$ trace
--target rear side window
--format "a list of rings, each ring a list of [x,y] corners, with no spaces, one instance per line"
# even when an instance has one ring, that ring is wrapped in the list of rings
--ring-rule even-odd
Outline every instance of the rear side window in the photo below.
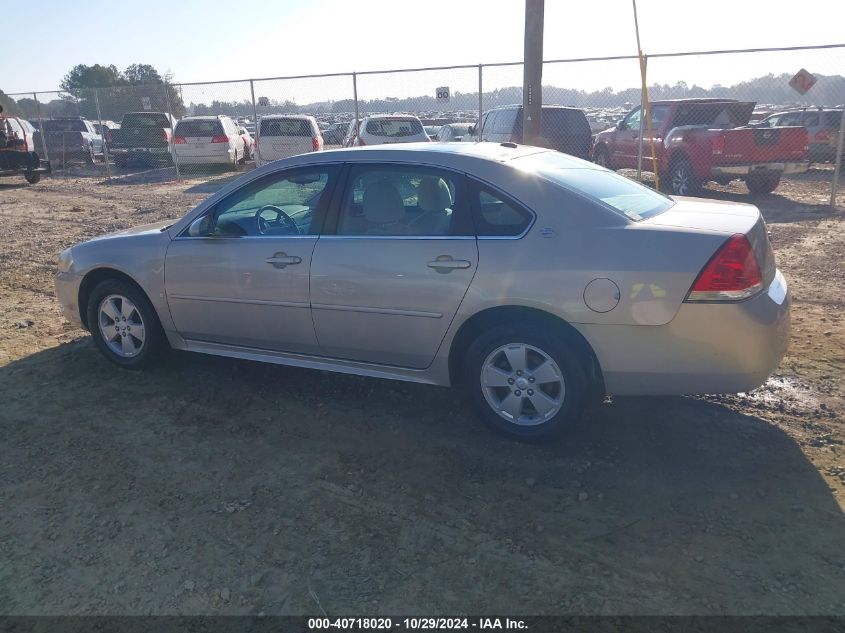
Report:
[[[367,122],[366,128],[366,132],[371,135],[391,138],[404,137],[418,135],[423,133],[423,128],[420,122],[415,119],[375,119]]]
[[[833,127],[837,128],[840,126],[842,119],[842,112],[825,112],[825,125],[829,127]]]
[[[528,210],[498,193],[479,184],[474,184],[472,196],[473,218],[476,230],[476,234],[480,237],[512,237],[521,235],[531,224],[533,216]]]
[[[189,137],[211,137],[223,134],[223,128],[219,120],[181,120],[176,127],[176,134],[180,136]]]
[[[582,134],[591,135],[591,130],[589,124],[584,113],[579,110],[571,110],[558,108],[542,109],[542,128],[544,136],[551,136],[564,133],[569,134]]]
[[[171,124],[167,116],[161,113],[131,113],[123,116],[122,126],[133,128],[169,128]]]
[[[811,127],[815,127],[820,125],[820,114],[817,112],[810,112],[804,114],[802,122],[803,126]]]
[[[312,137],[312,131],[310,122],[302,119],[265,119],[261,121],[260,131],[260,135],[265,136],[298,137]]]

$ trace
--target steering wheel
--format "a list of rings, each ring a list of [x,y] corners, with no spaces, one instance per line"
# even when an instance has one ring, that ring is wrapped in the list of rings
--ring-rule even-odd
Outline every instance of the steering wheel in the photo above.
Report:
[[[256,211],[255,217],[259,233],[263,235],[273,228],[283,226],[289,230],[292,234],[299,234],[299,230],[293,219],[279,207],[272,205],[264,205]],[[276,214],[276,218],[267,218],[263,217],[264,211],[271,211]]]

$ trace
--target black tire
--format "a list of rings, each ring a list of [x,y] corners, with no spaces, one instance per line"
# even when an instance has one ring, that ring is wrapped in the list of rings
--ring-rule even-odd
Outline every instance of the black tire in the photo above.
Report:
[[[88,145],[88,152],[85,158],[85,164],[93,166],[96,162],[96,156],[95,151],[93,145]]]
[[[32,173],[24,172],[24,177],[26,181],[30,184],[36,184],[40,181],[41,177],[41,173]]]
[[[570,344],[559,332],[553,332],[541,323],[525,322],[497,326],[485,331],[470,345],[465,357],[462,370],[462,388],[482,421],[497,431],[515,439],[526,441],[546,439],[555,436],[576,422],[582,414],[588,385],[583,359],[574,345]],[[551,359],[557,366],[563,387],[556,391],[561,403],[555,413],[545,420],[533,421],[529,424],[521,424],[507,420],[497,412],[489,402],[485,392],[492,398],[521,396],[521,408],[531,410],[533,400],[527,396],[532,385],[536,390],[539,383],[496,387],[494,392],[482,384],[482,373],[489,359],[501,348],[508,345],[523,345],[535,349],[529,351],[529,356],[534,355],[535,350]],[[526,371],[522,378],[530,380],[530,371]],[[524,397],[519,388],[526,390]]]
[[[679,157],[671,162],[669,170],[667,174],[667,186],[669,190],[673,195],[684,196],[695,196],[701,191],[702,183],[696,178],[690,162],[686,157]]]
[[[606,145],[602,144],[596,148],[595,157],[595,163],[599,165],[608,169],[613,169],[613,168],[610,162],[609,153],[607,149]]]
[[[123,280],[111,279],[99,283],[90,294],[87,306],[87,324],[95,344],[103,355],[118,366],[128,369],[138,370],[153,365],[167,346],[165,337],[155,310],[145,294],[136,286]],[[129,357],[121,356],[110,347],[100,329],[100,306],[104,299],[113,295],[124,297],[133,303],[144,327],[144,341],[136,355]]]
[[[757,195],[769,194],[777,188],[780,182],[781,174],[750,174],[746,179],[746,185],[750,193]]]

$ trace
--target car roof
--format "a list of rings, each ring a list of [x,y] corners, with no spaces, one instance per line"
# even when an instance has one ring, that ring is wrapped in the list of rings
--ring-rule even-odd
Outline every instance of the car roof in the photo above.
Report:
[[[258,119],[291,119],[308,120],[312,120],[315,118],[313,116],[300,114],[268,114],[266,115],[261,115]]]
[[[385,144],[327,150],[300,155],[282,162],[309,164],[353,160],[397,162],[444,164],[467,159],[472,162],[485,163],[493,162],[502,164],[524,156],[555,151],[543,148],[513,143],[480,142],[474,143],[447,143],[415,142],[405,143]],[[570,160],[573,168],[600,168],[592,163],[560,153],[565,160]]]
[[[398,119],[402,120],[409,119],[414,119],[419,120],[417,116],[412,114],[370,114],[363,117],[365,119]]]

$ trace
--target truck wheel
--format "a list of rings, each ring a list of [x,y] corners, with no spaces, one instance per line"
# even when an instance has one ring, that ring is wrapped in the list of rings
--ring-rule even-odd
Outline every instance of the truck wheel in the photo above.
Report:
[[[750,193],[757,195],[768,194],[776,189],[780,182],[780,174],[777,173],[773,174],[750,174],[746,179],[746,184]]]
[[[595,155],[595,163],[599,165],[608,169],[613,169],[610,163],[609,154],[606,145],[601,145],[597,147]]]
[[[25,172],[24,175],[25,180],[30,184],[35,184],[39,182],[41,178],[41,173],[29,173]]]
[[[93,145],[88,145],[88,153],[85,159],[86,164],[90,165],[94,165],[96,161],[96,156],[95,151]]]
[[[695,176],[691,165],[688,159],[684,157],[673,161],[668,173],[669,177],[668,185],[672,194],[682,196],[688,196],[695,195],[701,190],[701,184]]]

